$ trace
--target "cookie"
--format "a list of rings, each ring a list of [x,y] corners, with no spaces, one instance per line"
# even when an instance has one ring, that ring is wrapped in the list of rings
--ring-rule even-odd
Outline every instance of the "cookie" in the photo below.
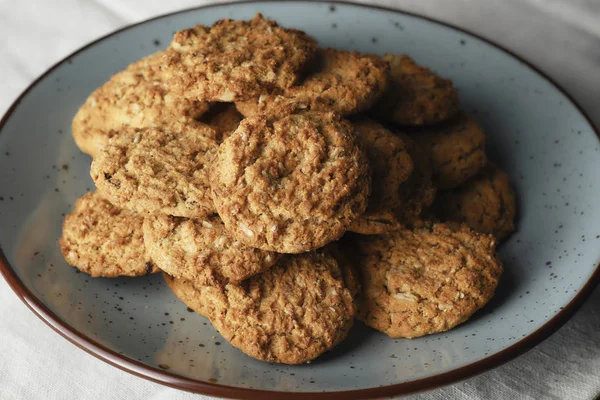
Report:
[[[229,103],[217,103],[200,119],[208,125],[215,131],[218,141],[221,142],[231,135],[239,125],[244,116],[238,112],[234,105]]]
[[[245,117],[261,114],[275,113],[283,106],[290,103],[299,103],[314,111],[335,111],[343,115],[348,115],[364,111],[371,107],[382,94],[387,84],[389,66],[380,57],[334,49],[318,49],[315,63],[306,77],[300,84],[272,94],[265,93],[245,101],[236,102],[236,107]]]
[[[311,112],[249,117],[243,120],[235,133],[221,144],[211,170],[210,178],[214,204],[227,229],[234,238],[252,247],[283,253],[299,253],[318,248],[340,237],[355,218],[365,211],[370,190],[370,174],[368,162],[364,153],[357,145],[352,125],[335,113]]]
[[[275,21],[268,20],[257,14],[251,21],[220,20],[210,27],[200,25],[177,32],[167,52],[167,64],[164,71],[169,75],[168,83],[172,89],[188,98],[209,101],[229,102],[243,100],[253,97],[277,88],[288,88],[296,82],[303,69],[312,59],[317,47],[316,41],[301,31],[279,27]]]
[[[387,54],[382,58],[390,63],[390,81],[387,89],[381,99],[373,108],[373,114],[380,118],[403,125],[418,126],[438,123],[451,117],[458,112],[458,100],[457,93],[450,80],[441,78],[427,68],[418,65],[408,55],[399,55]]]
[[[180,299],[187,306],[195,312],[206,318],[209,318],[209,310],[206,305],[208,304],[203,301],[196,287],[190,282],[180,278],[176,278],[166,273],[163,273],[163,278],[176,297]]]
[[[353,252],[349,251],[348,246],[351,242],[344,237],[337,241],[332,242],[325,246],[322,251],[324,251],[335,259],[342,271],[342,275],[345,286],[350,292],[355,302],[356,307],[358,296],[361,290],[360,279],[358,271],[352,262]]]
[[[179,133],[173,133],[153,128],[140,130],[126,129],[113,138],[112,143],[104,147],[93,161],[91,167],[91,175],[97,187],[112,203],[121,207],[142,213],[151,213],[156,212],[191,218],[200,218],[215,213],[210,194],[208,169],[219,145],[215,140],[185,130]]]
[[[209,317],[214,326],[225,339],[245,353],[260,360],[288,364],[299,364],[310,361],[332,348],[345,338],[353,323],[356,311],[352,294],[345,284],[342,270],[333,257],[323,252],[311,252],[299,255],[283,256],[275,266],[238,284],[231,283],[224,286],[207,286],[196,288],[186,281],[175,279],[174,292],[189,307]]]
[[[400,191],[405,189],[404,184],[413,173],[413,161],[402,138],[394,134],[375,121],[363,117],[354,119],[353,124],[359,141],[366,152],[371,167],[372,181],[372,191],[366,211],[353,222],[348,229],[353,232],[364,234],[379,234],[399,229],[402,225],[395,211],[404,207],[401,201],[403,197]]]
[[[459,186],[475,175],[488,161],[485,153],[486,135],[480,125],[473,117],[462,114],[439,126],[425,128],[411,136],[428,152],[432,163],[434,184],[440,189],[451,189]]]
[[[237,282],[248,278],[253,275],[269,268],[278,260],[279,254],[251,248],[231,238],[218,216],[211,216],[195,220],[161,214],[145,216],[143,227],[144,242],[148,253],[151,257],[153,262],[165,272],[175,277],[185,279],[196,286],[213,285],[218,283]]]
[[[415,226],[415,224],[419,224],[423,210],[427,209],[434,201],[437,191],[433,183],[431,161],[426,151],[417,143],[407,135],[399,132],[394,133],[402,139],[413,162],[413,169],[411,175],[400,186],[398,193],[398,201],[399,207],[395,207],[393,211],[395,218],[405,226]]]
[[[448,330],[465,321],[476,311],[485,305],[493,295],[502,271],[501,263],[495,252],[496,242],[492,236],[474,232],[465,226],[454,229],[445,224],[435,224],[428,228],[409,230],[404,229],[384,235],[356,236],[355,241],[358,252],[357,265],[361,274],[362,293],[359,299],[359,312],[357,316],[368,325],[394,338],[412,338]]]
[[[478,232],[493,234],[499,241],[505,238],[514,230],[514,222],[516,211],[516,202],[514,190],[506,173],[494,165],[488,164],[473,178],[461,187],[448,191],[440,192],[432,208],[436,216],[442,220],[463,222]]]
[[[138,276],[158,272],[157,268],[151,263],[145,252],[142,230],[143,217],[131,211],[120,209],[101,197],[98,192],[88,192],[76,201],[74,210],[66,216],[63,224],[60,245],[61,251],[67,263],[94,277],[105,277]]]
[[[76,114],[72,123],[73,138],[80,150],[93,157],[107,144],[116,133],[124,127],[141,128],[157,127],[177,131],[186,130],[193,131],[200,135],[213,136],[214,132],[195,120],[208,110],[210,104],[203,101],[189,100],[170,92],[166,86],[162,69],[164,53],[158,52],[131,64],[127,69],[116,74],[107,82],[92,93]]]

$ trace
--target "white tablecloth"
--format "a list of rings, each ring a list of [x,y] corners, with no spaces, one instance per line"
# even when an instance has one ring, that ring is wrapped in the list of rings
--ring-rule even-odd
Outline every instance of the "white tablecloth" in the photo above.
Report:
[[[596,0],[407,0],[400,2],[389,1],[370,1],[389,6],[398,5],[405,9],[459,25],[505,45],[541,67],[567,89],[591,115],[596,124],[600,127],[600,2]],[[74,346],[49,329],[22,304],[4,281],[0,280],[0,399],[201,399],[205,398],[155,384],[109,366]],[[0,115],[4,112],[23,89],[36,77],[58,60],[90,41],[125,25],[167,12],[204,3],[197,0],[32,0],[26,1],[0,0]],[[576,316],[548,340],[526,354],[496,369],[455,385],[411,396],[411,399],[593,399],[600,395],[600,290],[598,288]]]

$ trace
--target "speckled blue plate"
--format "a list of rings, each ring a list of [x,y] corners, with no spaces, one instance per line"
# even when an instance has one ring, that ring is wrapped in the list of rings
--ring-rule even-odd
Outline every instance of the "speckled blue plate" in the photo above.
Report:
[[[37,315],[66,338],[105,361],[146,378],[183,389],[231,397],[265,398],[281,396],[276,392],[293,392],[292,397],[308,392],[320,392],[319,396],[351,398],[384,396],[429,388],[479,373],[520,354],[552,333],[574,312],[599,279],[597,267],[600,256],[600,181],[595,177],[600,168],[599,139],[589,121],[563,91],[527,63],[492,44],[459,29],[413,15],[383,9],[340,3],[296,2],[267,2],[205,7],[161,17],[116,32],[89,45],[54,66],[26,90],[0,122],[0,265],[2,272],[15,291]],[[518,230],[500,249],[506,270],[495,298],[466,323],[449,332],[412,340],[393,340],[357,322],[346,342],[309,365],[293,366],[274,365],[251,359],[225,342],[206,319],[190,312],[172,295],[159,276],[130,279],[92,279],[65,265],[58,247],[62,220],[77,198],[94,187],[88,173],[91,159],[78,151],[71,137],[70,124],[73,116],[90,92],[131,62],[168,45],[174,31],[199,23],[209,24],[220,18],[250,18],[258,11],[282,24],[304,30],[318,39],[321,45],[370,52],[408,53],[419,62],[452,79],[459,90],[463,108],[477,116],[489,134],[489,155],[512,176],[518,195]]]

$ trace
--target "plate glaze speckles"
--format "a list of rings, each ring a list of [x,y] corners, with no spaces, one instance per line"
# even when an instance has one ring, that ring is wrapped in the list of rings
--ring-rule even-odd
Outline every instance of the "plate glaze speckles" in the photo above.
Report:
[[[592,126],[563,93],[533,69],[507,53],[467,33],[414,16],[362,6],[308,2],[271,2],[213,6],[163,17],[120,31],[78,52],[48,72],[28,90],[0,125],[0,245],[8,262],[2,267],[11,284],[44,319],[91,351],[137,373],[181,387],[230,396],[257,396],[225,387],[292,392],[329,392],[403,385],[371,392],[370,396],[403,392],[464,377],[518,353],[553,328],[547,327],[508,352],[502,352],[538,330],[567,306],[592,276],[600,259],[600,211],[594,201],[600,197],[600,182],[593,177],[600,168],[599,142]],[[88,94],[120,69],[143,56],[167,46],[174,30],[200,23],[209,24],[220,18],[251,18],[257,11],[276,19],[283,25],[303,29],[318,39],[321,45],[370,52],[408,53],[419,62],[452,79],[459,90],[462,107],[476,116],[489,133],[488,151],[491,158],[507,170],[517,188],[519,208],[518,230],[500,249],[506,270],[495,298],[468,322],[449,332],[413,340],[392,340],[357,323],[346,342],[309,365],[285,366],[264,363],[245,356],[222,339],[206,319],[191,312],[174,297],[158,275],[132,279],[93,279],[65,265],[57,244],[63,218],[80,195],[94,188],[88,174],[90,159],[78,151],[70,135],[71,119]],[[438,376],[488,358],[488,362],[452,375]]]

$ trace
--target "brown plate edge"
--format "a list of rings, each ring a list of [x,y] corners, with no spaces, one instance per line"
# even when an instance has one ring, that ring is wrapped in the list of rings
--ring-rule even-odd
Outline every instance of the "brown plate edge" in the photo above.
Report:
[[[536,346],[555,332],[571,318],[600,282],[600,263],[577,295],[552,318],[539,328],[513,345],[483,359],[448,372],[425,378],[393,385],[358,390],[331,392],[304,392],[298,393],[270,391],[232,387],[183,377],[127,358],[76,331],[41,302],[23,283],[7,260],[0,247],[0,272],[11,288],[30,310],[56,332],[83,350],[109,364],[132,374],[173,388],[220,397],[246,399],[278,399],[284,396],[292,399],[309,397],[313,399],[368,399],[401,395],[432,389],[469,378],[506,363]],[[540,69],[510,50],[466,29],[428,17],[392,8],[338,0],[334,1],[304,0],[299,2],[349,5],[379,10],[411,16],[445,26],[474,37],[510,55],[540,75],[549,82],[577,108],[600,139],[600,132],[584,109],[559,84]],[[80,48],[52,66],[28,86],[12,104],[0,121],[0,132],[25,95],[52,71],[65,62],[69,62],[71,58],[105,39],[134,27],[151,21],[194,10],[245,3],[268,3],[276,1],[247,0],[247,1],[211,4],[189,8],[151,18],[141,22],[129,25],[106,35]]]

